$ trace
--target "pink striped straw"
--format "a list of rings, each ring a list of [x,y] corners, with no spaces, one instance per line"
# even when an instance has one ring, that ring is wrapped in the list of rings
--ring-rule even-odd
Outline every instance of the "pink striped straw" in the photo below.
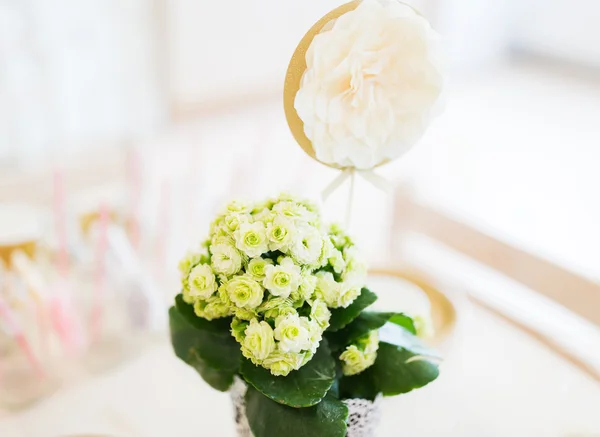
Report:
[[[64,279],[68,276],[69,270],[68,240],[67,231],[66,208],[66,196],[64,180],[64,171],[57,169],[54,172],[54,214],[59,246],[57,265],[58,271]]]
[[[36,374],[40,378],[45,378],[45,373],[26,338],[17,321],[17,320],[7,302],[0,295],[0,319],[4,320],[6,327],[14,337],[18,345],[22,350],[25,356],[30,363]]]
[[[171,214],[171,187],[168,180],[163,180],[161,187],[161,195],[158,214],[159,220],[157,228],[157,234],[158,238],[157,243],[157,256],[162,277],[165,278],[167,270],[166,268],[167,262],[167,245]]]
[[[141,201],[141,158],[138,150],[134,148],[130,148],[128,155],[128,176],[127,178],[131,195],[130,224],[130,238],[133,245],[136,249],[139,247],[140,239],[140,210],[139,212]]]
[[[100,335],[101,325],[104,308],[103,304],[106,287],[106,255],[108,247],[108,229],[110,218],[108,206],[103,202],[99,208],[98,234],[95,255],[95,278],[94,295],[91,314],[91,338],[92,342],[97,341]]]

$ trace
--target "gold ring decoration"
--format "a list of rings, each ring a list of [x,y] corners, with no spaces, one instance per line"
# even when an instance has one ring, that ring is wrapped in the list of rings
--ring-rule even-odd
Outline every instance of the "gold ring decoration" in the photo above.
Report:
[[[82,233],[87,236],[95,223],[100,220],[100,212],[97,210],[84,213],[79,217],[79,223]],[[114,223],[125,226],[127,224],[125,219],[124,221],[115,210],[110,210],[108,216],[109,222]]]
[[[313,159],[322,164],[332,168],[341,169],[346,168],[333,164],[325,163],[317,159],[312,142],[309,140],[304,131],[304,124],[298,115],[295,106],[296,95],[300,88],[303,75],[307,68],[306,59],[306,54],[313,40],[329,23],[347,13],[356,9],[362,0],[354,0],[336,8],[323,17],[307,32],[298,45],[290,61],[286,74],[284,85],[284,96],[283,100],[286,119],[293,137],[303,150]],[[391,161],[387,159],[373,166],[376,168]],[[405,5],[413,9],[417,14],[421,15],[415,8],[410,5]]]
[[[457,321],[456,307],[450,299],[443,292],[439,290],[420,274],[409,271],[389,269],[375,269],[369,271],[369,275],[378,276],[389,276],[398,278],[409,282],[415,285],[423,291],[427,297],[431,305],[431,315],[434,331],[433,337],[425,340],[425,342],[433,346],[438,346],[448,339],[455,329]]]
[[[12,254],[17,251],[21,251],[25,253],[29,258],[33,258],[35,256],[37,247],[37,241],[32,240],[30,241],[26,241],[13,244],[6,244],[0,245],[0,258],[10,269],[12,262]]]
[[[333,168],[341,169],[342,167],[331,164],[323,163],[317,159],[312,143],[305,135],[303,122],[299,117],[294,106],[296,95],[300,88],[302,77],[307,68],[306,59],[306,53],[316,35],[318,35],[328,23],[353,10],[360,4],[360,0],[354,0],[339,7],[331,11],[317,22],[306,34],[301,40],[294,53],[289,64],[286,75],[284,85],[284,109],[288,125],[295,139],[302,149],[313,159],[323,164]]]
[[[42,226],[43,220],[39,217],[43,217],[43,212],[36,207],[22,204],[6,204],[0,203],[0,258],[9,269],[12,265],[12,257],[15,252],[21,251],[31,258],[35,257],[43,231]]]

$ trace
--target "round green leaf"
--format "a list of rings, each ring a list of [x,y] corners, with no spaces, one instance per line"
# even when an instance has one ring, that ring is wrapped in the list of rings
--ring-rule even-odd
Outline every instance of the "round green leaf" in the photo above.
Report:
[[[410,360],[418,355],[410,351],[381,341],[374,365],[357,375],[348,377],[343,377],[340,381],[340,394],[344,397],[349,398],[356,397],[374,400],[378,393],[383,393],[384,396],[392,396],[409,392],[415,389],[423,387],[437,378],[439,374],[438,365],[426,360]]]
[[[359,315],[349,324],[344,328],[336,332],[325,333],[328,340],[330,348],[334,351],[340,351],[360,337],[364,336],[373,330],[377,330],[393,319],[408,325],[406,318],[412,323],[412,319],[400,313],[386,313],[364,312]]]
[[[313,437],[317,436],[330,437],[346,437],[348,410],[346,405],[331,395],[327,395],[321,402],[314,406],[305,408],[294,408],[274,402],[253,388],[249,386],[245,397],[246,411],[251,429],[255,437],[271,437],[275,436],[296,437]]]
[[[414,322],[412,318],[402,313],[395,313],[388,321],[402,327],[411,333],[411,334],[416,335],[417,333],[416,328]]]
[[[200,330],[215,333],[225,333],[229,334],[230,331],[231,317],[223,318],[210,321],[197,316],[194,310],[194,307],[183,300],[182,294],[178,294],[175,299],[175,305],[180,314],[193,326]]]
[[[331,310],[330,326],[328,327],[328,331],[337,331],[348,325],[353,320],[366,308],[377,300],[377,295],[366,288],[363,288],[360,295],[356,298],[352,304],[346,308],[339,308]]]
[[[217,333],[199,329],[188,322],[176,307],[172,307],[169,312],[171,340],[176,355],[199,373],[207,383],[217,390],[226,391],[233,381],[233,377],[238,371],[241,358],[241,354],[239,346],[227,331]]]
[[[241,373],[247,382],[270,399],[282,404],[297,408],[315,405],[321,401],[332,386],[335,378],[335,363],[325,339],[323,339],[315,355],[306,365],[284,377],[271,375],[270,371],[247,360],[242,360]]]

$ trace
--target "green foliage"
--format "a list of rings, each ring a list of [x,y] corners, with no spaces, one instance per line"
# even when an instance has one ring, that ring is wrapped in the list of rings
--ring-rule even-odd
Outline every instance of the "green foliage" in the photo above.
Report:
[[[419,355],[401,347],[387,343],[380,342],[377,358],[374,365],[357,375],[348,377],[344,376],[340,381],[340,396],[350,398],[354,397],[374,400],[379,392],[386,396],[392,396],[402,394],[424,386],[436,379],[440,373],[436,364],[425,359],[414,359]]]
[[[254,436],[261,437],[283,436],[288,437],[313,437],[317,436],[342,437],[346,435],[348,411],[347,406],[333,395],[327,394],[317,405],[305,408],[294,408],[274,402],[249,385],[245,398],[247,416]]]
[[[324,338],[315,355],[306,365],[284,377],[272,375],[268,369],[254,365],[250,360],[243,360],[241,367],[241,372],[245,380],[256,389],[269,398],[279,403],[298,408],[316,405],[323,399],[334,383],[335,377],[335,362]]]
[[[170,308],[169,315],[171,339],[175,354],[198,372],[209,385],[220,391],[227,391],[233,381],[234,375],[238,373],[241,357],[239,346],[231,336],[228,330],[223,330],[223,323],[217,324],[200,319],[203,323],[192,324],[184,314],[187,310],[178,299],[178,305]],[[183,315],[179,308],[183,310]]]
[[[335,332],[326,332],[326,337],[328,340],[332,351],[337,352],[341,351],[355,340],[369,333],[370,331],[379,329],[389,321],[404,327],[413,333],[416,332],[411,318],[401,313],[387,313],[363,312],[344,328]]]
[[[330,324],[328,331],[334,332],[343,328],[351,322],[366,308],[372,304],[377,300],[377,295],[366,288],[363,288],[360,295],[355,299],[353,303],[346,308],[339,308],[331,310],[331,315]]]

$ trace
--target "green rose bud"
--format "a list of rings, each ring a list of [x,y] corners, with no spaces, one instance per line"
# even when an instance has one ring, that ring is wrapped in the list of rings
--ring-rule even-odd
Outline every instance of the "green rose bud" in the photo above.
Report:
[[[194,305],[194,310],[197,316],[208,320],[212,320],[220,318],[227,317],[231,315],[231,307],[225,303],[217,296],[213,296],[206,300],[198,300]]]
[[[326,303],[329,308],[338,308],[339,306],[338,300],[341,292],[341,288],[340,284],[336,282],[331,272],[320,271],[316,273],[317,281],[315,291],[315,295]]]
[[[435,333],[433,322],[429,315],[415,315],[413,319],[416,331],[418,336],[422,338],[431,338]]]
[[[189,251],[183,259],[181,259],[178,265],[179,270],[183,279],[187,279],[192,269],[197,265],[206,260],[206,255],[201,253]]]
[[[303,272],[300,284],[299,289],[301,296],[304,300],[310,300],[312,297],[316,287],[317,281],[317,277],[313,275],[309,272]]]
[[[245,337],[242,343],[242,354],[247,358],[251,360],[254,364],[259,365],[275,350],[275,342],[273,336],[273,331],[269,324],[263,321],[259,322],[257,319],[253,319],[245,330]]]
[[[254,311],[242,308],[236,308],[234,313],[236,318],[243,320],[249,321],[253,319],[257,318],[257,313]]]
[[[311,311],[310,316],[311,320],[315,322],[324,330],[329,326],[329,322],[331,315],[331,313],[327,306],[325,302],[319,299],[315,299],[311,304]]]
[[[346,263],[346,266],[342,277],[344,281],[348,280],[349,278],[353,278],[353,280],[360,280],[362,285],[366,284],[366,279],[368,270],[368,266],[364,258],[355,246],[347,247],[343,252],[343,256]]]
[[[236,276],[224,285],[227,294],[232,303],[239,308],[252,309],[257,308],[262,302],[264,294],[264,288],[249,275],[247,275]]]
[[[246,336],[245,331],[249,324],[247,321],[238,319],[239,318],[233,318],[231,325],[231,333],[238,343],[242,343]]]
[[[329,254],[328,261],[336,273],[341,274],[346,267],[346,263],[343,257],[342,252],[334,248],[333,248]]]
[[[274,319],[282,315],[297,314],[293,306],[293,302],[289,298],[275,297],[271,297],[258,308],[258,312],[263,314],[265,319]]]
[[[250,257],[256,257],[268,251],[268,241],[266,235],[266,230],[263,222],[258,221],[253,223],[245,223],[241,224],[234,234],[236,243],[236,247]]]
[[[344,352],[340,355],[339,359],[343,361],[342,366],[343,374],[347,376],[355,375],[363,371],[375,363],[379,343],[377,331],[371,331],[369,334],[357,340],[355,344],[348,346]]]

